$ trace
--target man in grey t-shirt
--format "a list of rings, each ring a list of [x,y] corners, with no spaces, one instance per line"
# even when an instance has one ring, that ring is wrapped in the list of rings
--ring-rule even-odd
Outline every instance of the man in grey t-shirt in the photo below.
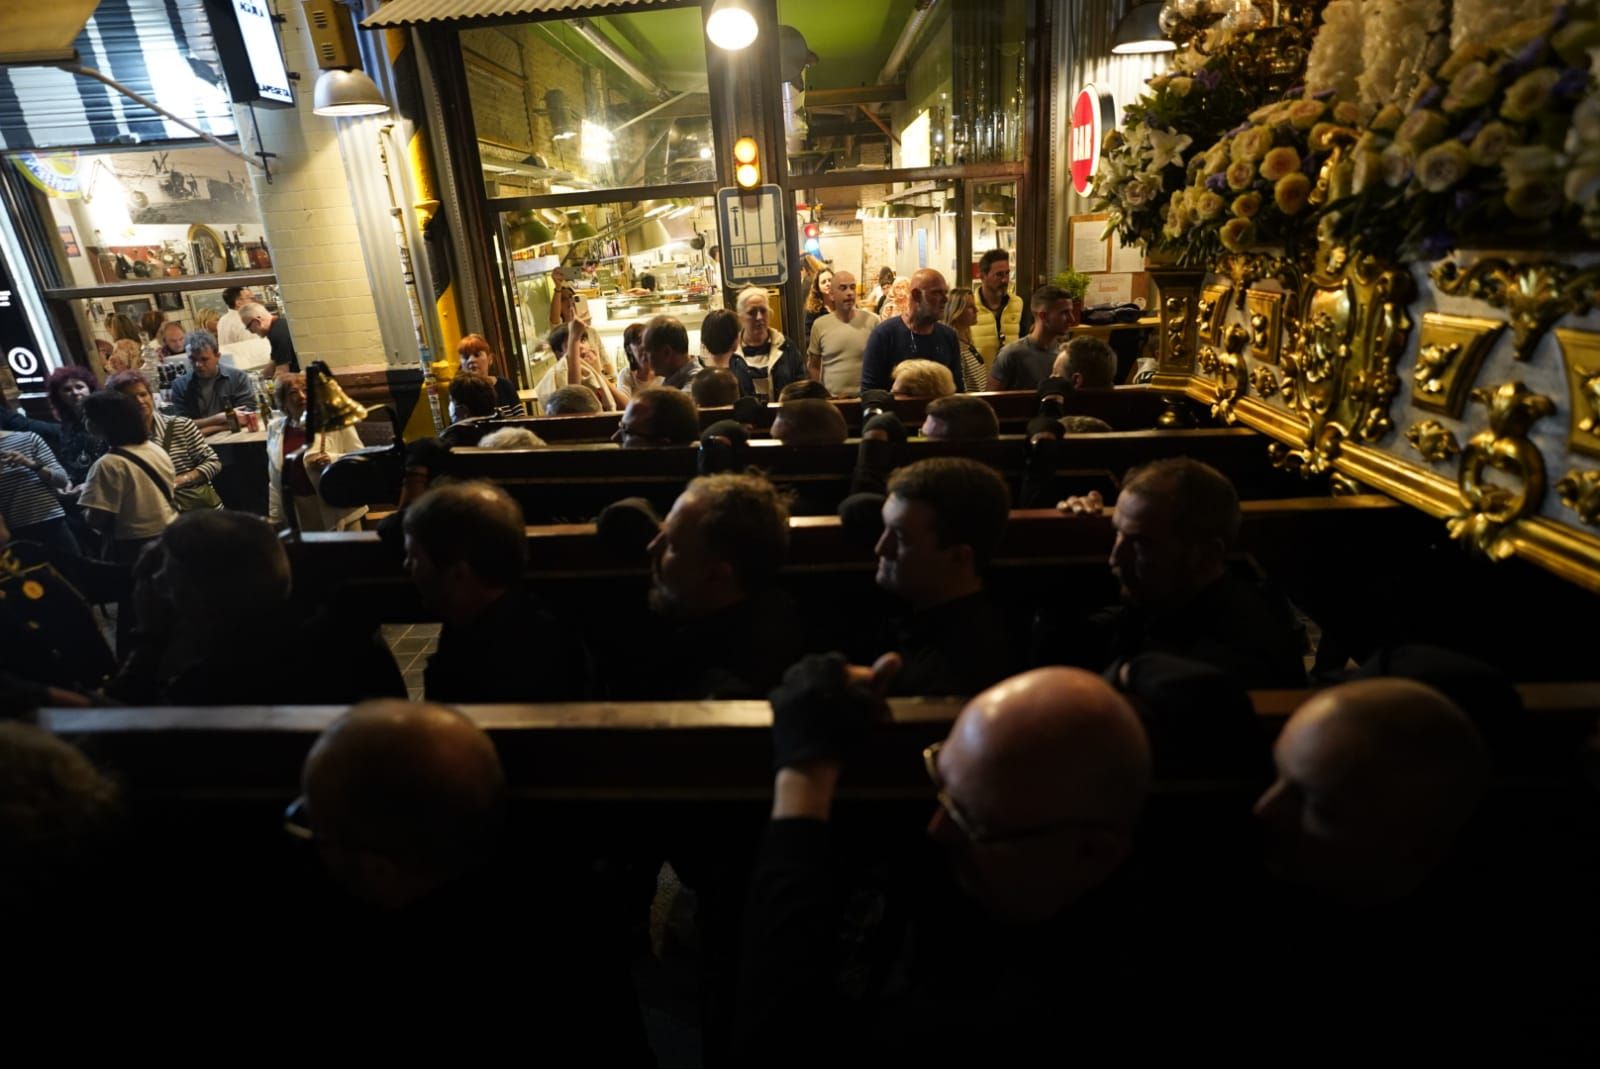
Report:
[[[807,372],[810,377],[819,381],[836,397],[857,395],[860,391],[861,363],[867,339],[880,320],[874,313],[857,308],[856,279],[847,271],[838,271],[833,275],[832,290],[833,310],[820,316],[812,325],[807,354]]]
[[[1057,344],[1072,325],[1074,311],[1072,299],[1066,291],[1053,285],[1044,285],[1033,293],[1030,304],[1034,319],[1031,331],[1022,338],[1004,347],[998,354],[990,369],[987,390],[994,391],[1033,389],[1050,374],[1057,355]]]

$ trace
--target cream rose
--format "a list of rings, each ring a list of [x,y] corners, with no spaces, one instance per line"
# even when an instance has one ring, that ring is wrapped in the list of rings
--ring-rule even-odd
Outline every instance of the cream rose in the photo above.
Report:
[[[1255,242],[1255,227],[1251,220],[1243,218],[1235,218],[1224,224],[1219,233],[1220,240],[1224,247],[1232,251],[1243,251]]]
[[[1452,138],[1425,150],[1417,159],[1415,169],[1417,179],[1425,190],[1432,193],[1439,193],[1450,189],[1465,176],[1471,165],[1468,149]]]
[[[1266,155],[1259,168],[1260,175],[1268,181],[1276,182],[1300,168],[1301,162],[1299,154],[1293,147],[1283,146],[1271,150]]]
[[[1311,182],[1303,173],[1295,172],[1282,177],[1274,186],[1274,201],[1279,209],[1289,215],[1297,214],[1305,206],[1311,190]]]

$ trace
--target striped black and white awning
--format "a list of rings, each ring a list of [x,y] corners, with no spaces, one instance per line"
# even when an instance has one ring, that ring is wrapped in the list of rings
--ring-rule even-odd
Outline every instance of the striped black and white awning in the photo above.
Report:
[[[73,39],[78,63],[102,73],[216,136],[227,137],[237,134],[234,116],[202,0],[102,0]],[[139,144],[193,139],[193,133],[105,85],[52,66],[10,63],[0,66],[0,151]],[[6,22],[22,15],[0,9],[0,53],[6,38]],[[46,6],[50,0],[28,0]],[[62,18],[70,17],[64,4]]]

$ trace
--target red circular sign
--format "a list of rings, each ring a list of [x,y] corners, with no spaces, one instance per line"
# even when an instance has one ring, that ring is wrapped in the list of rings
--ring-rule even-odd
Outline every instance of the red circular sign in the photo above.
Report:
[[[1099,92],[1094,85],[1085,85],[1077,95],[1072,109],[1069,142],[1070,173],[1074,189],[1081,195],[1088,192],[1100,159],[1100,147],[1105,129],[1114,123],[1114,106],[1110,96]]]

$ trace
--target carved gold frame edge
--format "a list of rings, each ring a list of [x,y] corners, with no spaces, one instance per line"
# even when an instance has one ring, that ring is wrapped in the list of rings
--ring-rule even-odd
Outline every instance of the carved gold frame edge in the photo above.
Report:
[[[1439,520],[1460,513],[1464,508],[1456,481],[1409,463],[1391,453],[1345,439],[1332,463],[1333,468]],[[1516,555],[1594,593],[1600,593],[1600,538],[1538,515],[1520,520],[1508,535]],[[1248,396],[1239,399],[1232,411],[1237,421],[1293,448],[1307,448],[1309,428],[1305,422],[1285,410]],[[1213,380],[1186,374],[1160,373],[1152,378],[1152,388],[1181,393],[1202,404],[1214,404],[1221,393]]]

